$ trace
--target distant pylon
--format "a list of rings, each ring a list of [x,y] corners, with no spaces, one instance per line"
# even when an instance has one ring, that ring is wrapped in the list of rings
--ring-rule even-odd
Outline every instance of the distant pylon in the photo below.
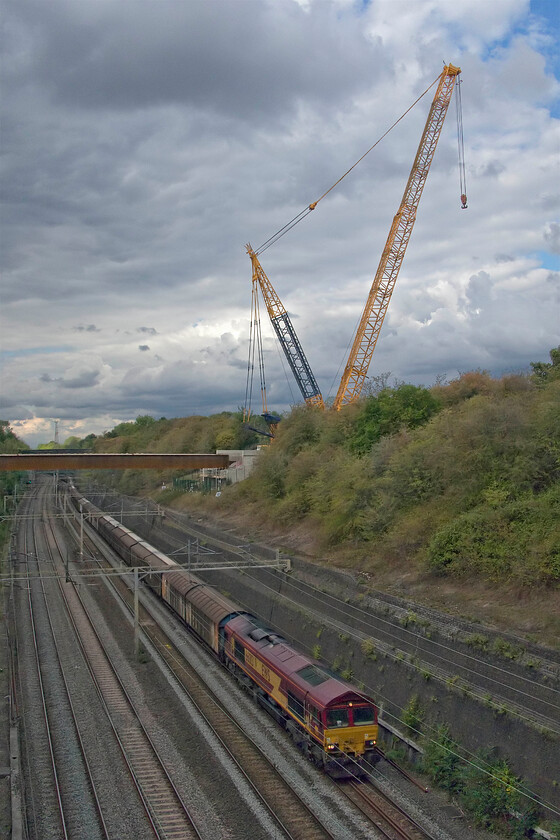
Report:
[[[58,420],[54,420],[54,443],[59,444],[59,422]]]

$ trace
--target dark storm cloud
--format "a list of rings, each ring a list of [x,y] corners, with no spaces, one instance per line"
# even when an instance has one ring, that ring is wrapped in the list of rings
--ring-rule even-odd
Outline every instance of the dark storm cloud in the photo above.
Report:
[[[62,388],[69,389],[75,389],[88,388],[98,384],[100,370],[84,370],[74,374],[70,374],[63,377],[52,377],[47,373],[42,374],[39,378],[40,382],[56,384]]]
[[[14,270],[4,298],[6,302],[78,299],[87,307],[87,299],[110,295],[114,306],[124,305],[130,295],[189,286],[189,303],[204,312],[212,288],[229,281],[231,289],[246,287],[244,275],[231,282],[232,254],[242,255],[248,229],[264,230],[260,205],[277,206],[281,225],[298,191],[303,202],[314,196],[307,184],[324,184],[326,171],[336,173],[340,168],[328,144],[318,136],[316,147],[294,155],[295,174],[285,178],[285,163],[279,165],[271,126],[282,120],[280,137],[290,140],[290,119],[303,107],[336,109],[391,69],[368,39],[358,17],[319,3],[310,15],[294,2],[262,3],[88,2],[22,0],[8,5],[9,57],[5,62],[10,80],[3,136],[8,165],[3,187],[7,211],[5,266]],[[249,153],[248,140],[254,138],[235,122],[249,118],[263,131],[262,154]],[[309,43],[322,43],[310,61]],[[213,280],[207,276],[210,254]],[[183,256],[188,247],[188,268]]]
[[[130,405],[146,408],[147,412],[160,416],[187,416],[191,414],[205,414],[223,411],[225,405],[234,412],[240,404],[241,398],[238,381],[225,374],[224,368],[212,367],[207,364],[187,365],[183,362],[175,362],[149,369],[136,367],[127,371],[120,384],[117,399],[122,410],[126,410],[130,413]]]
[[[100,372],[97,370],[93,370],[89,371],[84,371],[68,378],[64,378],[61,382],[61,387],[68,389],[78,389],[91,387],[97,384]]]
[[[441,55],[455,54],[464,71],[470,210],[462,213],[453,188],[456,174],[454,115],[449,114],[423,197],[416,227],[372,363],[371,377],[391,370],[396,379],[430,384],[436,374],[457,375],[457,369],[510,367],[520,359],[545,359],[557,333],[558,282],[548,270],[550,252],[557,244],[557,192],[550,176],[557,143],[546,102],[550,92],[535,49],[530,86],[517,84],[532,56],[517,56],[511,26],[525,0],[401,3],[395,16],[391,0],[358,3],[343,0],[93,0],[6,0],[2,121],[4,215],[2,329],[6,418],[41,421],[51,435],[50,417],[75,419],[84,433],[103,430],[141,414],[180,416],[236,409],[244,399],[250,324],[251,270],[243,243],[257,246],[331,186],[436,76]],[[323,393],[335,391],[429,109],[425,99],[384,143],[335,189],[308,220],[263,256],[263,266],[291,316]],[[262,311],[269,403],[279,411],[302,398],[281,358],[266,313]],[[497,38],[504,47],[488,52]]]
[[[19,2],[14,29],[23,21],[30,54],[11,71],[14,75],[32,71],[60,102],[72,107],[126,110],[179,103],[202,110],[214,110],[236,118],[278,119],[281,113],[295,107],[294,90],[301,99],[330,102],[367,81],[382,69],[357,17],[352,12],[333,15],[330,3],[316,4],[312,16],[296,3],[284,2],[185,3],[169,2],[145,3],[134,0],[121,0],[117,3],[104,0],[52,0],[47,4],[34,0]],[[321,45],[309,62],[309,44],[320,41]]]

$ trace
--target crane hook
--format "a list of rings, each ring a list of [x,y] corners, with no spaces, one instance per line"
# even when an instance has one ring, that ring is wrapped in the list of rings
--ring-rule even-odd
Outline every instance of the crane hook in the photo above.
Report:
[[[464,194],[461,194],[461,209],[467,209],[468,207],[466,194],[462,193]]]

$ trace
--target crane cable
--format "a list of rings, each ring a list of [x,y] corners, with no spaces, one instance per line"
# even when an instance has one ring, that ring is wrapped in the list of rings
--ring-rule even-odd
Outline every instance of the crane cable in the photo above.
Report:
[[[251,414],[254,364],[255,346],[254,330],[256,329],[256,316],[254,312],[254,296],[253,294],[251,306],[251,319],[250,324],[249,347],[245,396],[243,411],[243,422],[247,422],[250,418]]]
[[[390,132],[415,106],[431,89],[440,79],[441,73],[436,78],[430,85],[412,104],[385,132],[326,192],[324,192],[320,197],[305,208],[289,222],[281,228],[254,251],[257,256],[261,254],[274,244],[300,222],[315,209],[318,203],[324,198],[356,167]],[[461,131],[462,129],[462,116],[461,118]]]
[[[459,77],[456,86],[457,95],[456,98],[456,111],[457,131],[458,153],[461,203],[461,209],[467,209],[467,201],[466,174],[464,148],[463,121],[462,112],[462,96],[461,92],[462,82]]]
[[[255,366],[255,355],[257,359],[259,371],[261,395],[264,413],[267,409],[266,383],[261,328],[259,300],[257,290],[253,287],[251,314],[251,321],[249,343],[249,349],[246,384],[245,401],[243,409],[243,422],[248,422],[251,417],[252,409],[253,378]]]

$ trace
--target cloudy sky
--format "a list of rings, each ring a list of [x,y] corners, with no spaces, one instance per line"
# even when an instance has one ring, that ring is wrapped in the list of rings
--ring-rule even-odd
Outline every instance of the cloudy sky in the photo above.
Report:
[[[559,25],[557,0],[176,0],[4,0],[2,127],[2,237],[1,336],[2,380],[0,414],[31,445],[52,439],[57,418],[60,438],[101,432],[141,414],[171,417],[238,409],[245,397],[251,298],[251,268],[244,244],[260,245],[335,182],[419,96],[449,62],[462,67],[462,95],[469,209],[460,210],[455,107],[452,102],[421,202],[414,231],[369,372],[423,385],[479,367],[495,374],[525,370],[560,342],[559,227]],[[289,313],[324,395],[334,395],[351,341],[414,158],[431,99],[429,94],[312,214],[260,257],[263,266]],[[262,313],[269,407],[280,411],[301,400]]]

